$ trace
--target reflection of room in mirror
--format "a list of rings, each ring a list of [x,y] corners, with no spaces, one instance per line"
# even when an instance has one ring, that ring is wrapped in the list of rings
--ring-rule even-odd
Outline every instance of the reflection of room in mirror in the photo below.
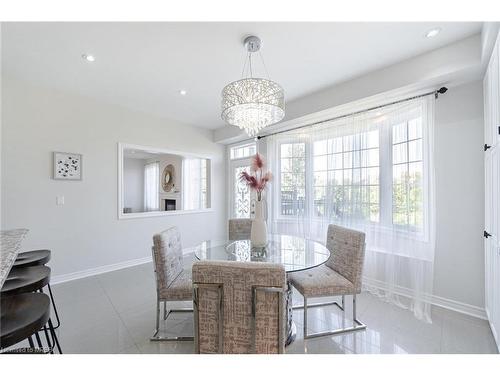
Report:
[[[182,155],[155,152],[138,149],[124,148],[123,153],[123,169],[122,173],[123,185],[123,214],[147,212],[190,210],[196,210],[210,208],[210,160]]]

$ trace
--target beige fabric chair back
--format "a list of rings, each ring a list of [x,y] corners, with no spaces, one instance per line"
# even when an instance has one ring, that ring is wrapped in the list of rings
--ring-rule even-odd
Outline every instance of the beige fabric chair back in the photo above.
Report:
[[[173,227],[153,236],[153,260],[155,268],[158,290],[169,287],[170,285],[182,271],[183,267],[183,258],[180,234],[177,227]]]
[[[330,224],[328,228],[326,247],[330,250],[331,255],[326,264],[332,269],[353,283],[357,293],[361,293],[362,272],[364,260],[365,248],[365,233]]]
[[[204,261],[193,264],[192,275],[194,294],[195,326],[195,350],[199,353],[230,353],[234,354],[253,353],[267,354],[283,352],[285,339],[285,315],[284,294],[286,286],[286,275],[282,265],[266,263],[219,261],[221,262]]]
[[[252,219],[229,219],[229,240],[245,240],[250,239],[251,228],[252,224]]]

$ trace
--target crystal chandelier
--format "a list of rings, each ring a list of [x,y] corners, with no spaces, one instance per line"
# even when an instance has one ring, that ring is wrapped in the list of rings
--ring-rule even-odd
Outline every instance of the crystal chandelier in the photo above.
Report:
[[[231,125],[237,126],[245,131],[249,136],[255,136],[262,128],[276,123],[282,120],[285,114],[284,109],[284,91],[280,85],[268,79],[260,78],[254,78],[252,70],[252,54],[260,50],[261,42],[259,38],[255,36],[249,36],[243,41],[248,53],[243,69],[242,78],[245,74],[248,61],[248,72],[246,77],[231,83],[224,87],[222,91],[222,111],[221,116],[224,121]]]

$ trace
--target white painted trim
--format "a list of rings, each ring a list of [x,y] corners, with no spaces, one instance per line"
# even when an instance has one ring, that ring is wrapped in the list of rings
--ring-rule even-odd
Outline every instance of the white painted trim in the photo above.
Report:
[[[494,337],[495,341],[497,345],[498,352],[500,353],[500,338],[494,326],[491,321],[490,316],[489,310],[485,308],[487,317],[490,327],[490,328]]]
[[[156,217],[173,216],[177,215],[196,214],[216,212],[212,207],[207,209],[187,210],[165,211],[159,211],[143,212],[124,214],[122,213],[119,217],[120,220],[125,219],[130,219],[145,218]]]
[[[70,281],[106,273],[147,263],[152,262],[152,256],[147,256],[149,257],[140,258],[122,262],[107,265],[89,269],[66,274],[55,276],[50,280],[52,285],[63,283]],[[195,250],[195,247],[192,247],[183,249],[183,258],[191,257]]]
[[[428,295],[424,297],[425,301],[433,305],[437,306],[481,319],[488,320],[485,308],[446,298],[434,295]],[[389,288],[386,283],[371,279],[363,278],[363,285],[368,287],[385,291],[389,291],[395,294],[412,299],[412,292],[409,288],[399,287]]]
[[[212,207],[204,209],[190,210],[162,211],[158,211],[123,214],[123,196],[124,192],[123,183],[123,159],[124,149],[135,149],[155,153],[171,154],[190,157],[202,158],[210,160],[210,174],[209,178],[210,188],[210,198],[209,196],[210,205],[213,205],[213,190],[214,186],[213,179],[213,157],[209,155],[184,152],[146,146],[118,142],[118,183],[118,220],[128,219],[132,219],[154,217],[159,217],[190,214],[206,213],[215,212]]]
[[[485,309],[481,307],[457,301],[434,295],[433,294],[431,303],[436,306],[438,306],[446,309],[455,311],[460,313],[478,318],[484,320],[488,320],[488,318]]]
[[[88,277],[97,275],[118,270],[135,266],[147,263],[152,261],[151,255],[143,258],[135,259],[117,263],[84,270],[66,274],[55,276],[50,280],[52,285],[63,283],[70,281]]]

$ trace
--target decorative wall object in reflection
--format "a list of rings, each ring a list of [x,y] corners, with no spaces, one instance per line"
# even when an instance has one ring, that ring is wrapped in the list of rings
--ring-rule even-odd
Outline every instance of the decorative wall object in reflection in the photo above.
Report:
[[[162,179],[161,181],[163,190],[166,192],[170,192],[175,186],[175,168],[172,164],[168,164],[164,169],[162,175]]]
[[[53,179],[70,180],[82,180],[82,155],[78,154],[59,152],[53,152]]]

